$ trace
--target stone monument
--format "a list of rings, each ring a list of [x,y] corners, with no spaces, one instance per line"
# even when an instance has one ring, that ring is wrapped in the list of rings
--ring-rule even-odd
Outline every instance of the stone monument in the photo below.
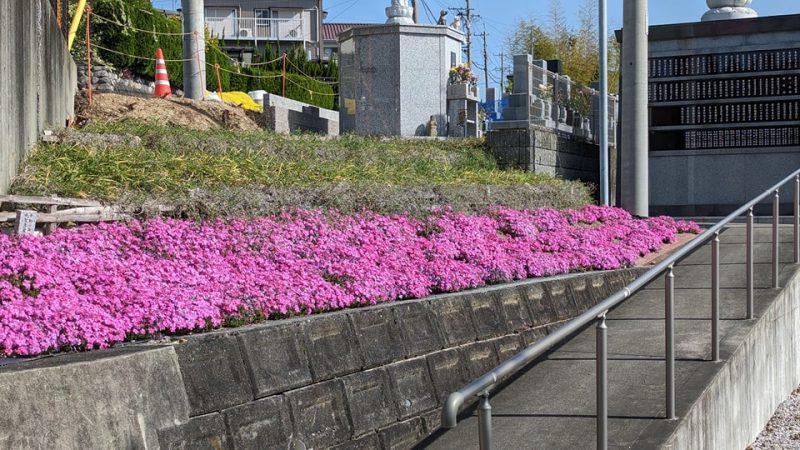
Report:
[[[694,216],[726,215],[800,166],[800,99],[800,15],[758,17],[748,8],[750,0],[707,0],[712,9],[701,22],[650,27],[649,72],[650,143],[649,148],[651,214]],[[781,192],[782,209],[789,213],[794,192]],[[769,207],[760,204],[755,213],[768,213]],[[734,20],[715,20],[723,16]]]
[[[439,137],[448,135],[447,92],[450,68],[461,63],[462,46],[465,41],[464,34],[447,26],[414,24],[411,20],[412,9],[405,0],[393,0],[391,6],[386,8],[387,24],[352,28],[339,36],[340,58],[340,126],[342,132],[351,132],[362,135],[405,136],[427,136],[433,128]],[[435,118],[435,127],[431,127],[430,118]]]
[[[755,18],[759,16],[754,10],[749,7],[753,0],[706,0],[707,4],[710,9],[702,16],[702,21],[708,21],[727,20],[747,18]]]
[[[386,24],[398,24],[407,25],[414,24],[413,17],[413,8],[407,4],[407,0],[393,0],[391,6],[386,8],[387,19]]]

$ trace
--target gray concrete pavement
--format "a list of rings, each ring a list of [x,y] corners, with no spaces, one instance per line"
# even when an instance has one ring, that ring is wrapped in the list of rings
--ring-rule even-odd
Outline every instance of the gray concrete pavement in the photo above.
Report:
[[[770,229],[768,225],[757,225],[755,253],[755,320],[745,320],[745,283],[744,246],[731,244],[744,241],[743,228],[732,228],[722,233],[721,258],[721,363],[708,362],[711,353],[710,254],[708,245],[700,249],[675,269],[676,353],[677,416],[685,415],[779,292],[769,288],[771,280],[770,255]],[[595,331],[592,327],[583,331],[492,393],[494,449],[595,449]],[[665,421],[664,304],[663,281],[659,279],[608,314],[609,384],[609,448],[653,448],[666,441],[679,421]],[[441,430],[420,448],[465,450],[478,448],[478,428],[476,415],[468,410],[455,430]],[[784,262],[792,261],[791,230],[788,226],[782,231]],[[795,266],[785,265],[781,273],[783,284],[794,271]]]

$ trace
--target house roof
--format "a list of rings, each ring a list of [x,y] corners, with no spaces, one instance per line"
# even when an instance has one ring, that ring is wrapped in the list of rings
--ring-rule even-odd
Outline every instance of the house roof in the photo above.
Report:
[[[323,40],[333,41],[337,40],[339,34],[351,28],[353,28],[371,25],[372,24],[360,23],[323,23]]]

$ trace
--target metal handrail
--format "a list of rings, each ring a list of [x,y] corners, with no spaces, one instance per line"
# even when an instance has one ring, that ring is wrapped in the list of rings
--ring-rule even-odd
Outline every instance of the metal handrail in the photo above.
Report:
[[[674,265],[707,242],[712,240],[712,361],[719,361],[719,234],[724,227],[743,214],[747,213],[747,277],[747,319],[753,319],[753,208],[771,195],[773,200],[772,287],[778,288],[778,271],[779,189],[794,179],[794,263],[800,263],[800,168],[714,225],[620,290],[506,361],[448,396],[442,411],[442,427],[451,429],[458,424],[458,412],[468,398],[481,397],[479,408],[479,429],[480,449],[487,450],[491,449],[491,407],[489,403],[490,390],[501,380],[521,370],[552,348],[588,325],[597,322],[597,401],[598,416],[597,439],[598,449],[607,449],[607,339],[606,314],[645,286],[666,272],[665,281],[665,302],[666,386],[667,406],[666,419],[675,419],[674,350],[674,318],[673,309],[674,287]]]

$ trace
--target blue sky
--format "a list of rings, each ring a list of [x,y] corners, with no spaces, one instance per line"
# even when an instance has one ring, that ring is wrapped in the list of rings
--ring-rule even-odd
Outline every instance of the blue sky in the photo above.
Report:
[[[506,36],[521,18],[533,18],[543,23],[547,22],[547,12],[552,0],[472,0],[472,6],[482,18],[475,24],[474,31],[479,33],[485,30],[488,34],[489,57],[489,66],[494,75],[489,78],[498,78],[500,59],[497,55],[501,54]],[[390,4],[390,0],[325,0],[324,7],[329,12],[328,20],[332,22],[381,22],[385,20],[384,7]],[[650,0],[649,5],[650,24],[660,24],[698,21],[707,8],[705,0]],[[752,6],[762,16],[792,14],[800,14],[800,0],[754,0]],[[609,10],[609,26],[613,29],[620,28],[622,23],[622,0],[608,0]],[[449,7],[463,7],[466,3],[462,0],[424,0],[436,16],[440,10]],[[574,23],[577,19],[577,14],[569,12],[576,11],[584,4],[586,0],[560,0],[567,17]],[[180,0],[152,0],[156,6],[171,9],[175,6],[180,7]],[[481,57],[477,41],[473,48],[474,60],[482,66]],[[429,21],[424,11],[421,15],[424,21]]]

